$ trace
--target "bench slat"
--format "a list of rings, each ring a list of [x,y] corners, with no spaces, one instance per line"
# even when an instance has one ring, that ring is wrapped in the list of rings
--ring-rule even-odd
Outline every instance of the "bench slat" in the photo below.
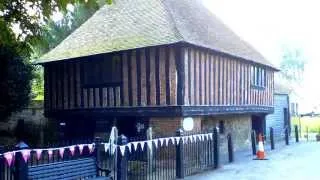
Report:
[[[90,177],[92,178],[96,178],[97,167],[96,166],[95,159],[93,158],[84,158],[80,159],[65,161],[47,164],[29,167],[28,174],[28,178],[31,179],[44,179],[48,180],[67,179],[71,179],[86,178]]]
[[[66,166],[70,164],[75,164],[88,163],[92,162],[95,163],[95,159],[91,158],[82,158],[84,159],[69,160],[65,161],[57,162],[46,164],[38,165],[29,167],[30,170],[28,171],[32,171],[35,168],[46,168],[50,167],[50,168],[58,166]]]
[[[37,174],[38,172],[42,172],[44,171],[48,173],[51,172],[59,171],[70,170],[82,168],[85,168],[95,166],[95,163],[88,163],[86,164],[71,164],[64,166],[60,166],[56,167],[54,166],[51,167],[49,166],[45,168],[41,167],[43,168],[33,168],[32,171],[29,171],[29,174]]]

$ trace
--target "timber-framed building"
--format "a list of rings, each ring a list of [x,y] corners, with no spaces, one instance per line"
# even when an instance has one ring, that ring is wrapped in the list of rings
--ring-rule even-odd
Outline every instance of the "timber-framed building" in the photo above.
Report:
[[[273,106],[274,72],[278,70],[258,52],[234,33],[197,0],[116,0],[113,4],[104,6],[59,45],[41,58],[38,62],[44,66],[45,82],[45,115],[51,119],[66,122],[66,135],[70,137],[81,136],[92,136],[98,132],[107,132],[112,125],[118,126],[120,132],[130,136],[134,136],[143,133],[147,127],[152,127],[156,133],[173,132],[181,125],[184,118],[192,116],[195,130],[205,129],[218,125],[224,128],[226,132],[231,131],[237,135],[236,143],[241,147],[251,129],[263,131],[265,115],[273,112]]]

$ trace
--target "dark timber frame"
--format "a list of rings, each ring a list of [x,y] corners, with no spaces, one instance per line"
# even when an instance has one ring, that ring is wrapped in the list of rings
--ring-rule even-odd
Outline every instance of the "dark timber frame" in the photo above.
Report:
[[[184,43],[150,47],[78,58],[66,61],[58,61],[44,64],[45,74],[45,113],[47,117],[54,117],[66,115],[89,113],[107,116],[178,116],[188,116],[249,113],[261,113],[265,114],[273,112],[273,77],[274,69],[233,56],[207,49]],[[113,82],[87,86],[83,83],[86,73],[84,69],[84,62],[94,63],[98,61],[113,60],[115,56],[120,62],[120,83]],[[265,68],[266,87],[258,89],[251,86],[251,75],[250,70],[253,65]]]

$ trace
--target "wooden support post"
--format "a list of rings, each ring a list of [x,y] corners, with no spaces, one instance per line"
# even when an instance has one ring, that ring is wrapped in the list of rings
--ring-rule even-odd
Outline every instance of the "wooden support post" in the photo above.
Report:
[[[293,126],[295,127],[295,136],[296,142],[299,142],[299,137],[298,126],[297,125]]]
[[[251,135],[252,150],[252,154],[255,155],[256,155],[256,134],[255,130],[252,130]]]
[[[5,174],[3,170],[4,170],[5,160],[6,159],[2,156],[0,156],[0,172],[1,170],[0,176],[0,180],[5,180]],[[4,146],[0,146],[0,154],[3,154],[4,152]]]
[[[101,159],[101,150],[102,146],[101,148],[102,144],[101,146],[102,139],[99,137],[95,137],[94,141],[95,145],[94,154],[95,155],[97,164],[100,165],[100,162],[102,162]],[[97,176],[100,176],[98,169],[97,171]]]
[[[15,158],[14,165],[15,169],[14,174],[14,179],[17,180],[27,180],[28,178],[28,166],[27,162],[25,162],[23,157],[22,152],[19,151],[15,153]],[[30,147],[22,141],[16,145],[16,150],[28,149]]]
[[[213,148],[214,154],[214,168],[218,168],[220,165],[220,161],[219,156],[220,154],[219,147],[220,149],[219,136],[217,127],[213,129],[213,138],[214,150]]]
[[[233,146],[232,135],[229,133],[227,137],[228,141],[228,152],[229,162],[233,162],[234,160],[234,155]]]
[[[286,145],[289,145],[289,131],[288,127],[286,127],[285,132],[285,139]]]
[[[184,157],[183,142],[181,138],[179,143],[177,142],[178,143],[176,147],[177,148],[176,151],[176,177],[179,178],[183,179],[184,177]],[[178,129],[176,132],[176,136],[182,137],[183,135],[183,131],[182,129]]]
[[[122,135],[121,134],[118,138],[118,143],[116,144],[120,145],[117,147],[117,172],[116,174],[117,178],[115,179],[120,180],[127,180],[127,175],[128,157],[127,159],[128,155],[126,151],[123,156],[121,153],[120,146],[122,145],[126,145],[128,142],[128,140],[126,136]]]
[[[274,150],[275,149],[274,138],[274,132],[272,127],[270,127],[270,138],[271,150]]]

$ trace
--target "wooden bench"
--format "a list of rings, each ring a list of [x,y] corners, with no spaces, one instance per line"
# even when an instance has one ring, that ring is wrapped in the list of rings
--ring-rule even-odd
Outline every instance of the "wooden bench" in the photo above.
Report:
[[[90,157],[91,158],[83,158],[74,160],[70,160],[59,162],[58,162],[47,164],[32,166],[28,168],[28,179],[41,180],[54,180],[63,179],[67,180],[76,179],[94,179],[101,180],[99,179],[113,180],[111,179],[113,178],[109,177],[110,171],[98,167],[94,158]],[[108,177],[100,176],[99,177],[99,172],[105,172]]]

